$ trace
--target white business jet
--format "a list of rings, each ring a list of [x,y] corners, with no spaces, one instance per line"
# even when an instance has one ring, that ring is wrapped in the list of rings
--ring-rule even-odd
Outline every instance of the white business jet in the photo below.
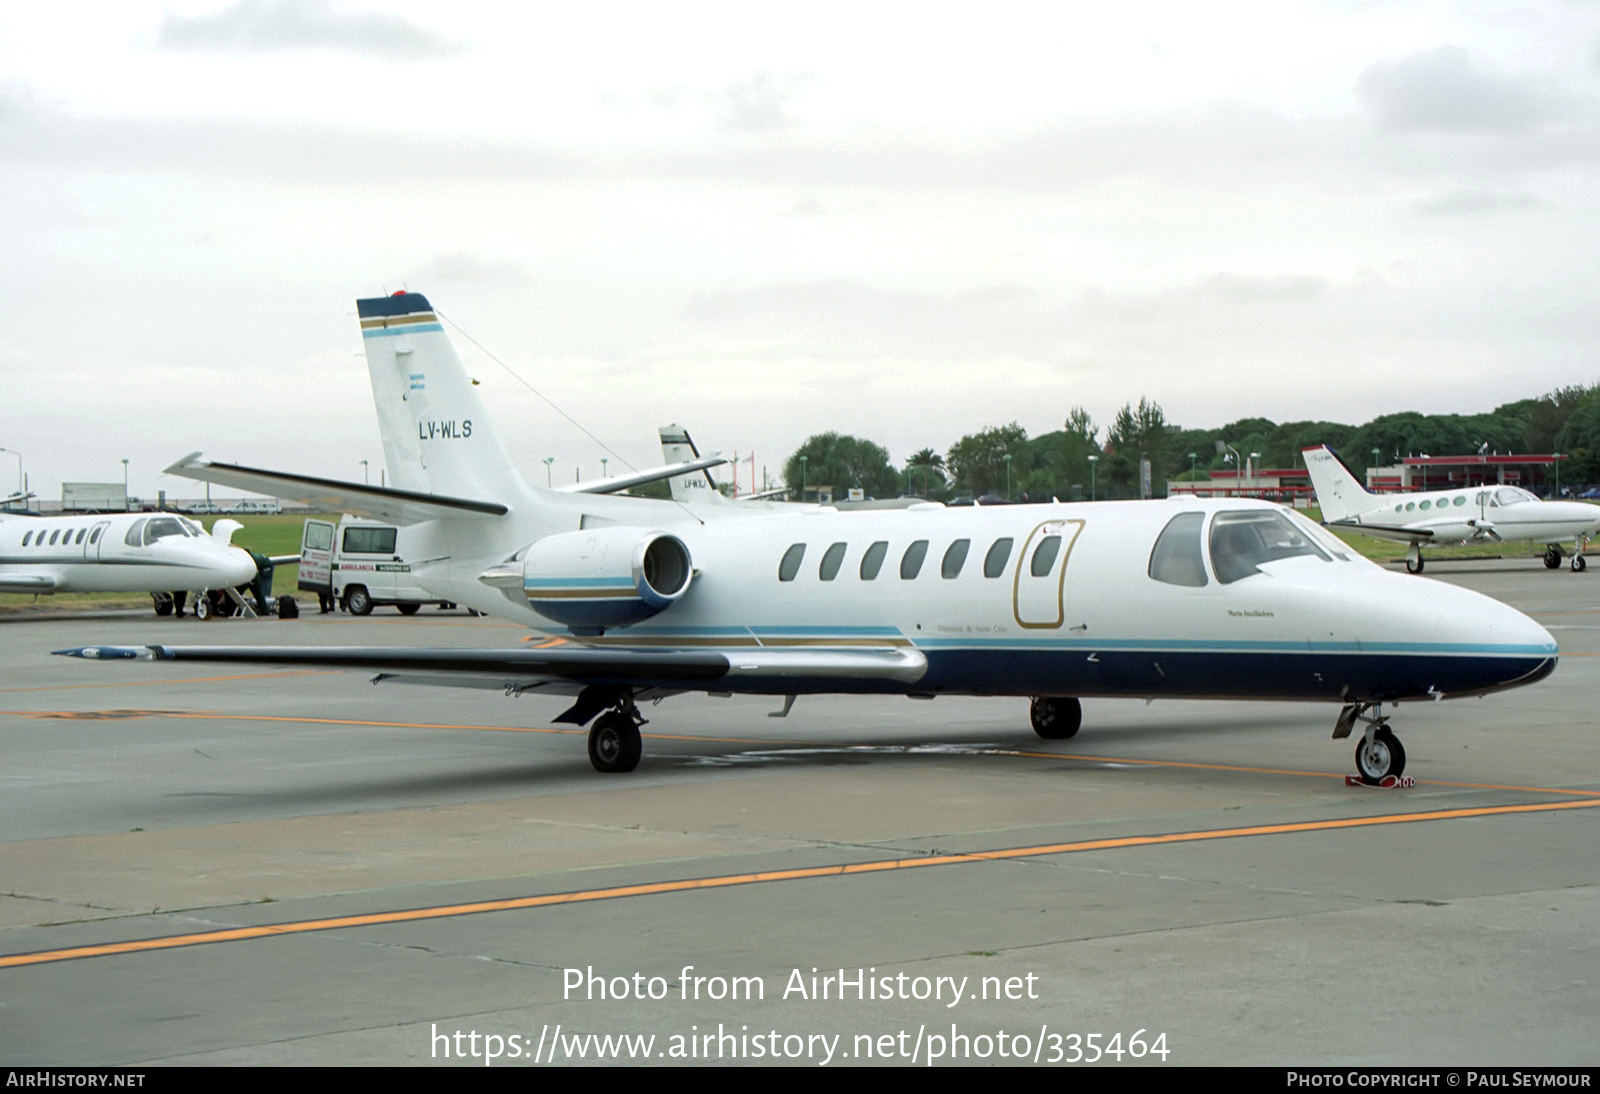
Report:
[[[147,592],[153,594],[159,615],[171,613],[173,602],[169,593],[230,589],[253,580],[258,569],[247,552],[229,543],[239,522],[220,520],[210,536],[191,519],[171,513],[44,517],[0,515],[0,592],[47,594],[73,592]],[[210,610],[197,595],[195,608],[203,616]]]
[[[528,484],[513,468],[427,299],[408,293],[357,302],[380,422],[418,439],[414,490],[325,483],[318,494],[297,477],[192,458],[168,470],[176,474],[416,525],[419,583],[441,598],[523,622],[564,640],[530,648],[88,646],[59,652],[77,657],[323,665],[376,670],[381,681],[485,686],[513,695],[550,693],[574,697],[557,721],[587,726],[590,762],[601,772],[631,771],[641,758],[639,702],[685,691],[782,696],[784,714],[800,694],[1031,696],[1033,730],[1044,739],[1070,739],[1081,725],[1080,697],[1306,699],[1337,705],[1333,736],[1348,737],[1360,722],[1357,768],[1368,782],[1401,775],[1406,756],[1383,711],[1384,703],[1476,695],[1537,681],[1553,671],[1559,651],[1549,632],[1509,606],[1453,585],[1407,580],[1362,559],[1313,522],[1276,504],[1239,500],[1197,500],[848,511],[806,505],[705,519],[697,508],[670,501],[554,492]]]
[[[1327,445],[1303,448],[1303,454],[1326,525],[1410,544],[1406,564],[1407,571],[1420,574],[1426,565],[1420,550],[1425,543],[1524,541],[1547,543],[1544,565],[1551,570],[1559,567],[1563,553],[1558,541],[1573,540],[1570,568],[1579,573],[1587,567],[1582,551],[1588,537],[1600,530],[1600,507],[1577,501],[1545,501],[1516,486],[1492,485],[1412,493],[1377,495],[1367,492]]]

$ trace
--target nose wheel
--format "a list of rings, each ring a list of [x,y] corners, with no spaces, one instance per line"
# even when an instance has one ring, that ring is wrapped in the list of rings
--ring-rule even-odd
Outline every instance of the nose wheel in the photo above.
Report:
[[[1358,743],[1356,751],[1356,764],[1362,781],[1375,786],[1388,776],[1401,776],[1407,759],[1401,742],[1386,725],[1376,729]]]

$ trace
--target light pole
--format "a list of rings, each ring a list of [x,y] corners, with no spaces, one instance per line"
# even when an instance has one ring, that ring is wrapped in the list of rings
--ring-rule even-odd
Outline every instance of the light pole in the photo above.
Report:
[[[18,496],[25,492],[23,473],[22,456],[20,452],[4,448],[0,448],[0,452],[5,452],[16,456],[18,460]]]
[[[802,465],[802,482],[801,503],[805,501],[808,464],[808,456],[803,455],[799,458]]]
[[[1006,499],[1009,503],[1012,499],[1011,492],[1011,467],[1013,456],[1009,452],[1002,457],[1005,463],[1007,476],[1007,484]]]
[[[364,483],[370,484],[369,469],[368,470],[369,460],[363,459],[358,462],[363,466]]]
[[[1557,501],[1561,498],[1560,479],[1559,480],[1561,454],[1558,452],[1552,454],[1554,462],[1556,475],[1555,480],[1555,497]]]
[[[1255,461],[1259,459],[1260,454],[1257,452],[1250,453],[1249,476],[1251,480],[1252,487],[1256,486],[1256,468]]]
[[[128,510],[128,470],[129,458],[120,459],[124,469],[124,510]]]
[[[1195,452],[1190,452],[1187,457],[1191,460],[1191,482],[1195,474],[1197,455]]]
[[[1091,501],[1096,500],[1096,473],[1099,456],[1090,454],[1087,458],[1091,468]]]
[[[602,480],[606,478],[608,473],[607,470],[608,458],[603,457],[601,458],[602,466]]]
[[[551,466],[554,461],[554,457],[546,457],[543,461],[547,470],[547,488],[551,487]]]

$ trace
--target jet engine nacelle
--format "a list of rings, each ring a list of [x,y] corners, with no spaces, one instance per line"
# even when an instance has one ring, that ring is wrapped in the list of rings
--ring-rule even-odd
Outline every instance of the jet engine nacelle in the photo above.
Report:
[[[539,539],[527,550],[522,561],[522,586],[529,604],[542,615],[567,626],[576,634],[591,634],[640,622],[666,609],[688,590],[693,573],[690,554],[684,542],[670,534],[638,527],[617,526],[563,533]]]

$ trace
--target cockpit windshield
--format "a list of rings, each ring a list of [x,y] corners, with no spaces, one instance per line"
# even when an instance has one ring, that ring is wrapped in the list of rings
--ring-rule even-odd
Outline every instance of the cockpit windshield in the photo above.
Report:
[[[1213,518],[1209,542],[1212,567],[1220,583],[1227,584],[1260,572],[1260,565],[1293,557],[1309,555],[1331,562],[1330,555],[1315,543],[1312,537],[1282,514],[1264,510],[1219,513]]]
[[[157,517],[149,520],[145,525],[143,537],[143,543],[148,546],[160,539],[175,536],[182,537],[192,535],[183,525],[179,518],[169,517]]]
[[[1536,496],[1525,490],[1514,487],[1500,487],[1494,493],[1494,502],[1498,505],[1508,505],[1537,500]]]

